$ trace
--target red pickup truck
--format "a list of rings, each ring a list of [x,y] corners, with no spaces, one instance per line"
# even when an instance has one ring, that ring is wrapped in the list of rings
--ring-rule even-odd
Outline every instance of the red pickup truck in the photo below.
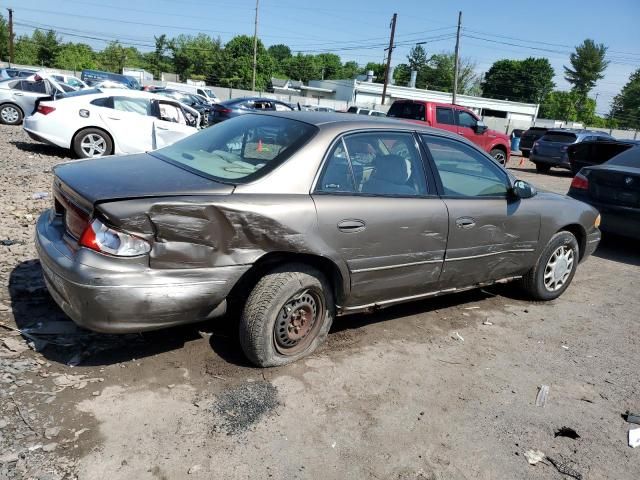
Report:
[[[396,100],[391,106],[386,116],[404,119],[426,124],[432,127],[450,131],[461,135],[477,145],[491,155],[501,164],[505,164],[510,155],[510,142],[508,136],[499,132],[490,129],[469,109],[456,105],[416,100]]]

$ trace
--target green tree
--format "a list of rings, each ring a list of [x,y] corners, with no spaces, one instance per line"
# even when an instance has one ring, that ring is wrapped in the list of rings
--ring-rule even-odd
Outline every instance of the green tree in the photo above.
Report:
[[[539,117],[554,119],[565,121],[578,121],[578,103],[580,102],[581,96],[577,93],[573,91],[552,91],[546,98],[543,104],[540,105]]]
[[[418,79],[417,86],[422,85],[418,88],[426,88],[446,92],[452,92],[455,73],[455,55],[452,53],[441,53],[432,55],[427,65],[418,72]],[[477,89],[478,79],[475,71],[476,65],[470,60],[461,57],[458,81],[458,93],[463,94],[473,93]]]
[[[52,30],[44,31],[37,29],[32,33],[32,41],[36,44],[37,52],[37,64],[49,67],[53,66],[55,58],[61,46],[61,42],[56,32]]]
[[[630,76],[629,80],[624,86],[618,95],[614,98],[609,118],[615,120],[621,127],[625,128],[640,129],[640,68]]]
[[[342,74],[342,63],[340,58],[338,55],[329,53],[323,53],[316,56],[316,65],[320,68],[321,72],[321,79],[337,79],[341,78]]]
[[[99,53],[98,58],[98,63],[99,67],[107,71],[122,73],[123,67],[130,67],[139,68],[144,66],[144,58],[138,50],[134,47],[125,47],[117,41],[113,41],[106,48]]]
[[[357,62],[353,61],[348,61],[343,64],[341,77],[345,79],[352,79],[356,77],[360,72],[360,68]]]
[[[8,26],[6,21],[2,15],[0,15],[0,60],[7,61],[9,60],[8,55],[9,57],[8,48]]]
[[[169,42],[168,47],[172,53],[174,70],[184,80],[191,78],[210,79],[217,82],[219,75],[216,67],[220,65],[221,49],[221,41],[202,33],[195,36],[187,35],[180,35]]]
[[[237,88],[250,89],[252,84],[253,66],[253,38],[246,35],[240,35],[231,39],[225,46],[215,65],[222,86],[232,86]],[[256,90],[263,91],[267,89],[274,71],[275,64],[273,58],[269,54],[261,41],[257,41]]]
[[[80,43],[70,43],[62,44],[56,55],[53,66],[57,68],[77,71],[85,69],[95,69],[97,65],[95,52],[93,50],[89,45]]]
[[[316,57],[313,55],[305,55],[299,52],[298,54],[288,59],[285,63],[285,72],[289,79],[304,81],[305,83],[312,79],[319,79],[321,76],[321,68],[318,64]]]
[[[407,56],[407,60],[409,69],[412,70],[419,71],[427,65],[428,61],[427,55],[425,49],[421,45],[417,45],[412,48]]]
[[[386,65],[382,63],[370,62],[359,72],[362,74],[367,74],[368,71],[373,71],[374,78],[374,82],[379,83],[384,83],[384,78]]]
[[[554,71],[548,59],[531,57],[524,60],[511,60],[507,59],[496,61],[485,75],[482,85],[482,92],[485,97],[534,103],[541,103],[550,93],[554,87],[553,79]]]
[[[38,58],[38,45],[27,35],[21,35],[15,40],[14,49],[14,60],[17,64],[28,65],[39,65]]]
[[[147,67],[154,75],[155,79],[160,79],[162,72],[168,72],[173,71],[173,65],[171,57],[167,53],[169,50],[170,42],[165,33],[159,36],[154,36],[155,48],[153,52],[146,53],[146,61]]]
[[[268,53],[272,56],[275,61],[277,66],[279,66],[284,63],[284,61],[291,57],[292,55],[291,49],[285,44],[275,44],[277,45],[272,45],[267,49]]]
[[[400,64],[395,67],[393,74],[393,78],[396,85],[401,86],[408,86],[409,82],[410,82],[411,70],[408,64]]]
[[[571,68],[564,66],[565,78],[573,87],[571,88],[585,97],[586,97],[597,81],[604,77],[603,73],[609,63],[605,58],[606,57],[607,47],[603,44],[597,44],[591,39],[585,39],[582,44],[576,47],[576,51],[570,55],[570,60]]]

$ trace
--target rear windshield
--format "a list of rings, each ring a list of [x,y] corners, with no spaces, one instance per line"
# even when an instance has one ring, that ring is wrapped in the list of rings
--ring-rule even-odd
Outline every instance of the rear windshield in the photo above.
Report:
[[[244,183],[257,179],[272,170],[298,150],[317,132],[317,128],[309,124],[285,118],[261,114],[248,114],[228,120],[213,127],[203,130],[172,145],[151,153],[159,158],[194,172],[224,183]]]
[[[563,143],[572,143],[576,141],[577,137],[574,133],[568,132],[548,132],[542,137],[542,141],[554,142]]]
[[[391,117],[407,119],[425,121],[425,104],[409,102],[395,102],[391,107],[387,113],[387,117]]]
[[[624,167],[631,167],[640,168],[640,147],[634,147],[636,148],[631,148],[619,154],[611,159],[606,165],[612,165]]]

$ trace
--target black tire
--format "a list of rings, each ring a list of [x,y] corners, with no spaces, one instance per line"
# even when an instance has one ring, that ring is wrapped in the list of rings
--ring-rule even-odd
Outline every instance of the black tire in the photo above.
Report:
[[[521,153],[524,158],[529,158],[530,154],[530,151],[528,150],[522,150]]]
[[[95,128],[86,128],[77,133],[73,141],[73,151],[78,158],[96,158],[113,154],[113,143],[109,135],[103,130]],[[91,155],[92,148],[87,146],[87,144],[91,139],[95,139],[95,154]],[[102,153],[98,152],[103,149]]]
[[[333,293],[330,285],[323,274],[314,268],[303,264],[286,264],[271,271],[259,280],[246,301],[240,320],[239,329],[240,344],[247,358],[255,365],[261,367],[270,367],[288,364],[310,354],[325,340],[333,320],[335,307]],[[310,318],[305,315],[314,310],[313,320],[306,324],[304,319],[300,328],[296,331],[296,325],[300,325],[300,314],[307,322]],[[299,339],[293,338],[300,335]]]
[[[18,125],[22,123],[24,116],[23,112],[17,105],[11,104],[5,104],[0,107],[0,122],[4,124],[11,125]]]
[[[507,156],[504,150],[503,150],[499,148],[495,148],[490,151],[490,155],[497,161],[502,165],[506,165],[508,160]]]
[[[579,247],[576,238],[571,232],[565,231],[560,231],[553,236],[545,247],[533,268],[522,278],[521,284],[526,293],[536,300],[548,301],[559,297],[569,286],[575,274],[579,260]],[[550,273],[549,271],[550,260],[562,248],[566,253],[571,252],[572,261],[570,269],[566,278],[557,289],[550,288],[545,281],[545,277]],[[551,281],[555,278],[553,275]]]
[[[550,171],[551,167],[550,165],[544,164],[536,163],[536,172],[539,173],[546,174]]]

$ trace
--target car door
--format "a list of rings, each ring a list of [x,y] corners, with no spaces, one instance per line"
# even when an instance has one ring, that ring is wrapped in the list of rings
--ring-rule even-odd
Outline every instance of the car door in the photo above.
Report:
[[[449,107],[437,106],[435,108],[435,122],[434,127],[453,132],[454,133],[458,133],[458,129],[456,123],[453,108]]]
[[[457,126],[457,133],[463,136],[473,143],[480,146],[486,150],[488,136],[485,131],[482,133],[477,133],[476,128],[478,120],[470,113],[464,110],[455,109],[455,114]]]
[[[13,95],[13,100],[23,111],[26,117],[34,112],[37,99],[46,97],[50,95],[50,91],[47,84],[44,80],[33,81],[27,80],[21,80],[12,87]]]
[[[136,97],[115,96],[110,98],[108,102],[101,102],[103,106],[98,109],[101,118],[107,126],[113,138],[119,153],[138,153],[152,150],[153,130],[153,118],[149,116],[151,105],[149,99]]]
[[[443,288],[471,286],[483,282],[524,274],[534,262],[534,252],[537,247],[540,228],[540,215],[529,200],[522,200],[510,195],[508,174],[482,152],[465,142],[436,135],[423,134],[421,138],[436,171],[439,190],[449,213],[449,233],[445,260],[440,280]]]
[[[154,149],[161,148],[174,143],[179,140],[195,133],[198,129],[193,126],[193,122],[197,122],[197,118],[189,119],[185,114],[185,110],[177,101],[163,100],[153,100],[153,110],[154,116],[153,121]],[[191,116],[196,114],[195,110],[192,109]]]
[[[448,226],[448,216],[444,202],[437,196],[433,179],[426,175],[423,160],[413,133],[404,131],[374,131],[348,134],[337,139],[329,150],[312,194],[316,206],[319,230],[317,234],[318,239],[337,261],[346,263],[351,275],[351,294],[344,307],[353,307],[419,295],[436,290],[445,251]]]

